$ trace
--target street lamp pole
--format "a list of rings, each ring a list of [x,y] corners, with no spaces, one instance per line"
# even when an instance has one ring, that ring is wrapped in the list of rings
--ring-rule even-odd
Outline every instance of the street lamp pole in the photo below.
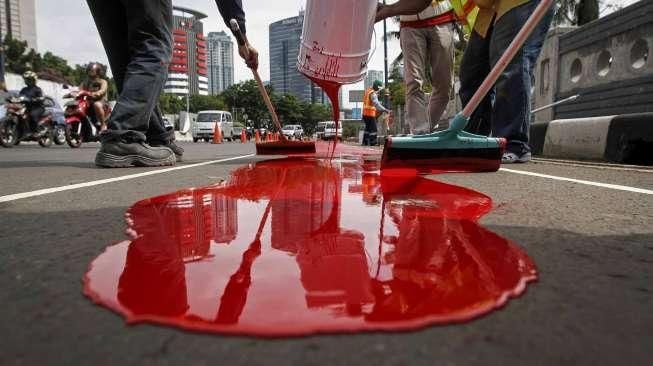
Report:
[[[388,55],[387,32],[387,22],[385,18],[383,21],[383,31],[384,53],[384,87],[387,88],[388,84]],[[384,102],[386,109],[388,106],[388,93],[385,89],[384,96]],[[383,5],[386,5],[386,0],[383,0]]]

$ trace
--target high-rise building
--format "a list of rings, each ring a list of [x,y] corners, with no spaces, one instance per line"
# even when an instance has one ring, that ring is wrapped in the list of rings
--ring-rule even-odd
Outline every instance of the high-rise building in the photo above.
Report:
[[[384,79],[384,73],[383,71],[375,70],[368,70],[364,80],[364,89],[366,90],[370,87],[372,87],[375,80],[378,80],[383,81]]]
[[[169,74],[164,89],[165,93],[180,95],[208,95],[208,78],[207,61],[206,40],[203,34],[203,23],[200,21],[208,16],[196,10],[174,6],[173,11],[173,54],[169,69]]]
[[[223,31],[219,32],[210,32],[207,37],[208,45],[208,50],[209,94],[216,95],[222,92],[234,83],[234,48],[231,36]]]
[[[290,94],[294,95],[301,100],[313,103],[328,103],[328,99],[323,91],[297,70],[297,61],[304,18],[304,13],[303,11],[297,16],[281,20],[273,23],[269,25],[270,82],[275,92],[281,94]]]
[[[11,38],[26,41],[29,48],[37,49],[36,15],[35,14],[35,0],[0,0],[0,25],[3,37],[11,36]],[[9,9],[6,8],[8,4]]]

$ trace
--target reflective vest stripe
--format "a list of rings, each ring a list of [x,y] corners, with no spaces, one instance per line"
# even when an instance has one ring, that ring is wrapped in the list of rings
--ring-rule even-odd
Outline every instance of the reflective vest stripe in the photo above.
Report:
[[[377,113],[376,108],[372,103],[371,98],[372,93],[374,93],[374,92],[373,88],[368,88],[365,93],[364,95],[363,104],[363,109],[362,113],[364,117],[372,117],[376,118]]]

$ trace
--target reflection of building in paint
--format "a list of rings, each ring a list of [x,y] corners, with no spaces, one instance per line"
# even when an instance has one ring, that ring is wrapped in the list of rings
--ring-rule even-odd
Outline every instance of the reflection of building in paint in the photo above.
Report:
[[[339,227],[340,216],[339,205],[341,183],[334,169],[325,168],[319,171],[325,173],[321,180],[311,175],[317,171],[315,165],[300,169],[306,170],[307,174],[303,183],[299,182],[282,190],[272,204],[272,248],[293,253],[297,252],[299,243],[315,231],[326,225],[332,225]],[[287,174],[296,174],[301,176],[303,172],[293,169]]]
[[[218,243],[228,243],[235,239],[238,231],[237,218],[237,202],[235,198],[215,193],[202,194],[197,191],[192,194],[182,195],[168,206],[176,210],[176,215],[166,215],[171,220],[167,223],[172,241],[178,243],[182,256],[185,261],[201,259],[209,254],[210,245],[212,241]]]
[[[237,201],[235,198],[222,195],[213,195],[212,202],[212,207],[214,216],[213,221],[213,227],[214,231],[213,236],[214,241],[218,243],[229,243],[236,238],[238,231],[238,218]]]
[[[342,175],[335,168],[310,166],[290,169],[287,173],[286,181],[292,183],[285,186],[272,202],[272,231],[271,240],[273,248],[295,254],[301,273],[301,282],[306,292],[305,297],[308,308],[318,308],[329,307],[338,312],[360,313],[363,306],[373,302],[364,245],[364,236],[357,231],[344,230],[340,227]]]

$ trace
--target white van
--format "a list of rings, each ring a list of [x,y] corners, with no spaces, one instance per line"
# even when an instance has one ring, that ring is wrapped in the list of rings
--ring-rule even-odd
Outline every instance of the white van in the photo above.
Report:
[[[322,140],[328,140],[335,139],[336,135],[336,123],[333,121],[325,121],[321,122],[318,122],[316,130],[316,138]],[[337,130],[337,136],[338,140],[342,141],[342,127],[341,123]]]
[[[231,113],[224,111],[210,110],[208,111],[200,111],[197,115],[196,121],[192,125],[192,137],[194,142],[197,142],[202,139],[207,142],[212,141],[216,121],[218,122],[224,139],[231,141],[233,140],[233,119]]]

